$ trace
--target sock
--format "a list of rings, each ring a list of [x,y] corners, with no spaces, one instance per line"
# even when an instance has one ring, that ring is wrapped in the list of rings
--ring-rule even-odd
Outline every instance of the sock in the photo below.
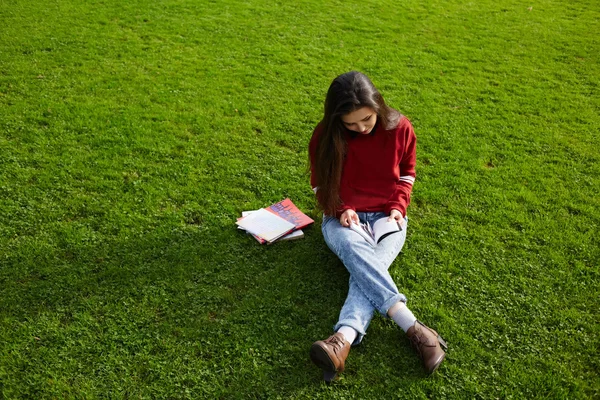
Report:
[[[416,319],[412,312],[402,303],[400,307],[396,310],[390,316],[400,327],[405,333],[416,323]]]
[[[353,343],[356,338],[357,334],[357,331],[352,328],[348,326],[341,326],[338,330],[337,332],[343,334],[346,341],[347,341],[351,344]]]

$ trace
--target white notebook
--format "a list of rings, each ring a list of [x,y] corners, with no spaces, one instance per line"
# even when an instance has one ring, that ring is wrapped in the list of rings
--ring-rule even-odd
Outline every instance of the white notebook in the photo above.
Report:
[[[265,240],[270,243],[287,234],[295,229],[295,225],[280,217],[264,209],[260,209],[237,221],[236,224],[251,233]]]

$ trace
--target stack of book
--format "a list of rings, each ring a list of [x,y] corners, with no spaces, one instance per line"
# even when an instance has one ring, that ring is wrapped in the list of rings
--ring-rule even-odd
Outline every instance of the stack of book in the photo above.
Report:
[[[242,212],[242,217],[237,220],[238,228],[246,231],[262,244],[266,243],[270,244],[276,241],[300,239],[305,236],[301,229],[314,222],[313,220],[298,209],[288,197],[286,199],[262,209]]]

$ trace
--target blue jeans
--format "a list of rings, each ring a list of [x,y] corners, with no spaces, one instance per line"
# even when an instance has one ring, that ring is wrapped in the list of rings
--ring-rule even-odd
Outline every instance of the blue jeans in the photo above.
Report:
[[[405,220],[404,228],[401,232],[392,234],[384,238],[376,247],[372,247],[368,242],[357,233],[347,227],[343,227],[336,217],[324,216],[322,226],[323,236],[328,246],[340,259],[350,274],[348,295],[340,313],[339,319],[333,330],[337,331],[341,326],[350,326],[358,332],[357,338],[353,344],[360,343],[376,310],[386,317],[388,309],[399,301],[406,302],[406,297],[399,292],[388,271],[390,266],[403,247],[406,238],[407,218]],[[360,221],[372,224],[377,220],[388,215],[382,212],[369,213],[357,212]]]

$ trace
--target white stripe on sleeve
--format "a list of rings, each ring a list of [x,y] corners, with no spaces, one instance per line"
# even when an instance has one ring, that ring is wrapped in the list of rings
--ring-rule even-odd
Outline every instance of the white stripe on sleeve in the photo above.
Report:
[[[399,178],[399,182],[406,182],[411,184],[412,185],[414,184],[415,178],[415,177],[408,175],[406,176],[402,176]]]

